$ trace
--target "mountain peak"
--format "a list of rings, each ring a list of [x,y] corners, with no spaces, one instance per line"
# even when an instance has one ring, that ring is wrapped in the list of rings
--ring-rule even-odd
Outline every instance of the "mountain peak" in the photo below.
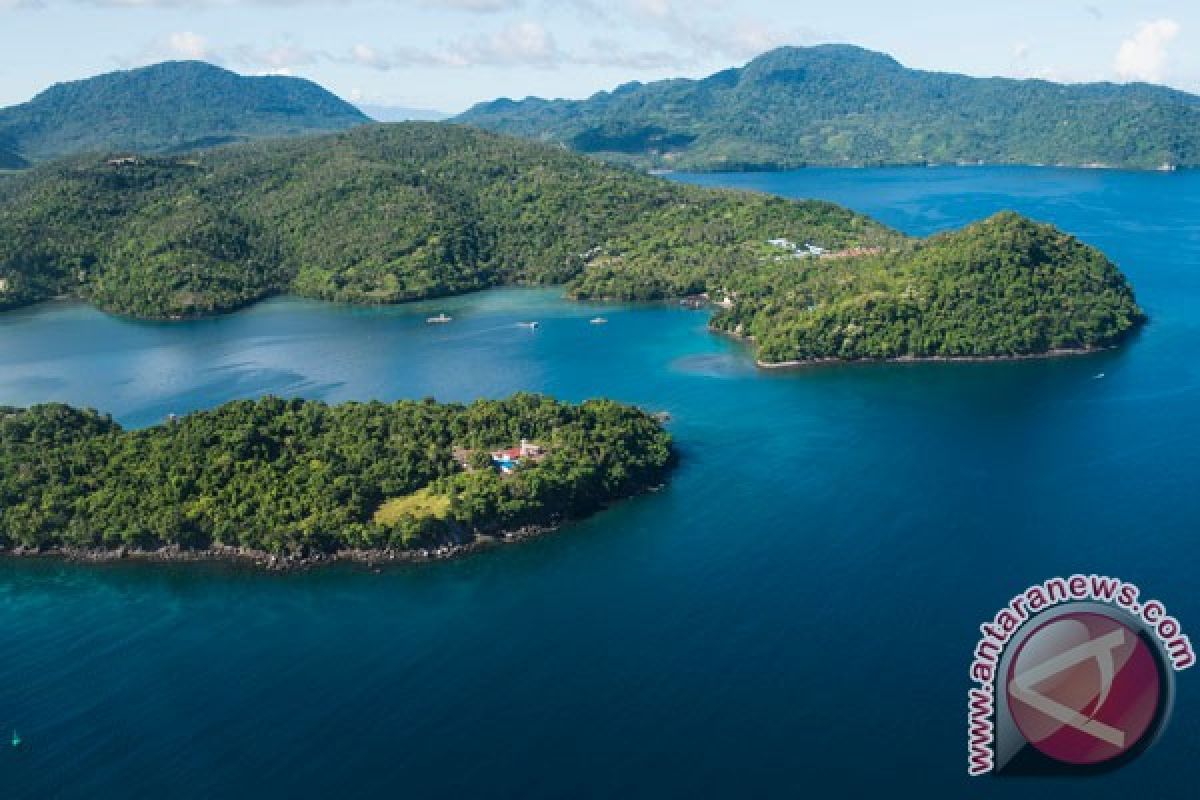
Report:
[[[205,61],[187,60],[164,62],[53,85],[26,103],[0,110],[0,151],[6,141],[10,152],[27,161],[38,161],[78,152],[109,150],[131,150],[145,152],[170,152],[257,138],[339,130],[369,121],[361,111],[309,80],[287,76],[244,76]]]
[[[785,61],[805,60],[810,61],[853,61],[865,63],[887,64],[900,66],[899,62],[888,54],[847,43],[827,43],[807,46],[793,45],[784,45],[765,52],[751,60],[747,65]]]
[[[699,80],[671,79],[594,95],[586,100],[521,102],[503,108],[481,104],[457,119],[502,133],[561,143],[623,164],[678,170],[784,169],[812,165],[849,166],[945,163],[1063,164],[1155,168],[1200,165],[1200,97],[1169,89],[1144,85],[1072,84],[975,77],[906,68],[889,55],[848,44],[776,47],[740,67],[726,69]]]
[[[865,71],[885,73],[903,70],[903,66],[890,56],[853,45],[841,44],[825,44],[812,46],[783,46],[762,54],[746,64],[742,71],[742,80],[754,81],[783,73],[801,79],[807,70],[815,70],[820,75],[859,74]]]

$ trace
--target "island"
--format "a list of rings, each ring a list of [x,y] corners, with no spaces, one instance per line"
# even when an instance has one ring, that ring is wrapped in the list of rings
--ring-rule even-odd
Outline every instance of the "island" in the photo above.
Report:
[[[718,308],[713,327],[754,341],[761,362],[948,356],[1009,357],[1094,349],[1117,344],[1145,319],[1123,274],[1097,250],[1055,229],[1009,213],[925,240],[913,239],[860,214],[827,202],[788,200],[761,194],[689,186],[598,162],[566,150],[456,125],[408,123],[359,127],[340,134],[239,145],[182,156],[82,156],[60,160],[0,180],[0,310],[55,297],[76,297],[119,315],[171,319],[229,311],[273,294],[290,293],[339,302],[385,304],[443,296],[501,285],[562,285],[579,300],[678,301]]]
[[[318,401],[272,397],[233,402],[138,430],[125,430],[107,415],[57,404],[0,409],[0,552],[12,555],[52,554],[90,560],[130,559],[157,560],[242,559],[276,569],[347,560],[379,564],[457,556],[488,545],[544,532],[661,485],[676,460],[671,438],[658,419],[636,408],[603,399],[571,404],[524,392],[502,400],[479,400],[467,405],[417,401],[326,404]]]
[[[672,79],[643,84],[634,82],[581,99],[501,99],[477,105],[454,120],[490,130],[563,145],[607,160],[643,168],[697,171],[781,170],[817,166],[985,164],[1061,165],[1166,170],[1200,165],[1200,96],[1162,86],[1139,83],[1062,84],[1045,80],[977,77],[909,69],[887,55],[840,43],[805,47],[781,47],[762,54],[743,66],[726,69],[698,80]]]

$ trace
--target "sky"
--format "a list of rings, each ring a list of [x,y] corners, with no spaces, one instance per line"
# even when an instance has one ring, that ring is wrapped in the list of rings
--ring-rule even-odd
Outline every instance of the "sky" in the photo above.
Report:
[[[355,103],[462,111],[473,103],[503,96],[583,97],[628,81],[701,76],[742,63],[775,46],[841,42],[884,51],[910,67],[983,76],[1038,77],[1061,81],[1150,81],[1200,93],[1200,0],[620,0],[29,0],[0,0],[0,106],[23,102],[53,83],[170,59],[203,59],[246,74],[292,74],[310,78]]]

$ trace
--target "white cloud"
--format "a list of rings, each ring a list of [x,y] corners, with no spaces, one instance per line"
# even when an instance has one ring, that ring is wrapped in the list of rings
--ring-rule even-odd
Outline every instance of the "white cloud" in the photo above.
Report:
[[[200,7],[232,8],[250,6],[345,5],[355,0],[0,0],[0,10],[18,7],[40,7],[52,4],[65,4],[90,5],[117,8],[174,8],[188,10]],[[525,0],[384,0],[396,5],[437,10],[447,10],[486,14],[516,10],[525,6]]]
[[[524,5],[523,0],[422,0],[421,5],[430,8],[439,8],[482,13],[492,13],[517,9]]]
[[[591,40],[587,49],[573,54],[571,62],[581,65],[603,67],[616,67],[630,69],[656,69],[681,67],[682,62],[678,54],[662,50],[636,51],[627,50],[621,41],[607,37],[598,37]]]
[[[749,58],[783,45],[796,43],[804,36],[800,32],[748,19],[742,19],[737,21],[721,35],[709,35],[710,39],[722,53],[741,58]]]
[[[291,75],[295,73],[299,67],[307,66],[326,59],[324,51],[314,50],[290,43],[269,46],[238,45],[221,54],[217,60],[250,68],[261,74]]]
[[[607,37],[595,37],[585,46],[565,50],[559,47],[552,34],[540,23],[525,21],[509,25],[496,31],[446,42],[432,48],[398,48],[382,50],[366,43],[355,44],[345,56],[332,56],[331,60],[386,71],[412,67],[532,67],[542,69],[556,69],[566,65],[647,69],[679,66],[680,60],[676,54],[663,50],[628,50],[621,41]]]
[[[664,0],[567,0],[572,11],[592,20],[587,29],[594,32],[585,43],[573,42],[570,47],[560,46],[553,33],[541,20],[501,18],[494,29],[460,26],[458,35],[421,45],[391,45],[363,40],[341,50],[312,49],[299,44],[211,43],[196,33],[180,32],[144,51],[136,64],[172,57],[201,58],[246,72],[262,73],[301,72],[317,64],[332,63],[386,72],[411,68],[529,68],[551,70],[568,67],[590,67],[627,70],[680,70],[711,62],[750,58],[779,45],[812,40],[811,32],[744,16],[725,18],[720,0]],[[458,9],[465,12],[483,13],[522,6],[552,8],[549,0],[390,0],[397,4]],[[274,3],[281,5],[308,2],[353,2],[357,0],[48,0],[134,5]],[[623,35],[633,27],[650,31],[660,41],[643,49],[631,43],[642,38]]]
[[[646,15],[659,19],[666,19],[674,14],[674,10],[672,6],[671,0],[631,0],[635,10]]]
[[[208,54],[208,46],[205,38],[193,32],[185,31],[172,33],[167,38],[167,46],[174,55],[188,59],[205,59]]]
[[[1141,23],[1136,34],[1122,42],[1116,56],[1115,69],[1120,78],[1127,81],[1145,81],[1159,83],[1163,82],[1168,61],[1168,48],[1172,41],[1176,39],[1181,29],[1180,25],[1172,19],[1160,19],[1155,21]]]
[[[500,65],[533,64],[550,65],[559,59],[558,48],[552,36],[544,26],[537,22],[525,21],[512,24],[493,34],[475,39],[464,48],[456,52],[455,56],[465,58],[468,64],[491,64]]]
[[[458,67],[489,66],[529,66],[552,68],[566,62],[570,59],[560,51],[549,31],[539,23],[527,21],[511,24],[492,33],[454,40],[431,49],[402,47],[383,51],[363,42],[353,46],[347,55],[331,59],[385,71],[407,67],[423,66]]]
[[[627,0],[633,15],[641,19],[644,25],[657,29],[681,48],[682,61],[708,61],[716,57],[747,59],[779,46],[799,43],[813,39],[813,31],[780,23],[776,20],[764,20],[746,16],[726,16],[727,4],[713,0],[689,0],[685,3],[675,0]]]
[[[360,65],[378,69],[388,69],[390,66],[390,62],[376,50],[367,44],[360,43],[353,46],[351,53],[351,60]]]

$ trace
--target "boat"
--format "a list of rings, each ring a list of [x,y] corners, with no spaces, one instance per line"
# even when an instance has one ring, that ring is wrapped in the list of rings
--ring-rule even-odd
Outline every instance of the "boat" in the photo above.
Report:
[[[1093,376],[1093,379],[1096,380],[1105,378],[1106,374],[1104,372],[1100,372]]]
[[[22,743],[22,739],[14,729],[12,736],[11,743],[13,748],[19,748]]]
[[[439,315],[427,318],[426,321],[429,324],[443,324],[451,322],[453,318],[441,312]]]
[[[589,323],[593,325],[601,325],[607,323],[607,319],[603,317],[596,317],[589,320]]]
[[[530,321],[526,322],[519,322],[518,325],[529,329],[534,330],[538,329],[539,325],[538,321]]]

